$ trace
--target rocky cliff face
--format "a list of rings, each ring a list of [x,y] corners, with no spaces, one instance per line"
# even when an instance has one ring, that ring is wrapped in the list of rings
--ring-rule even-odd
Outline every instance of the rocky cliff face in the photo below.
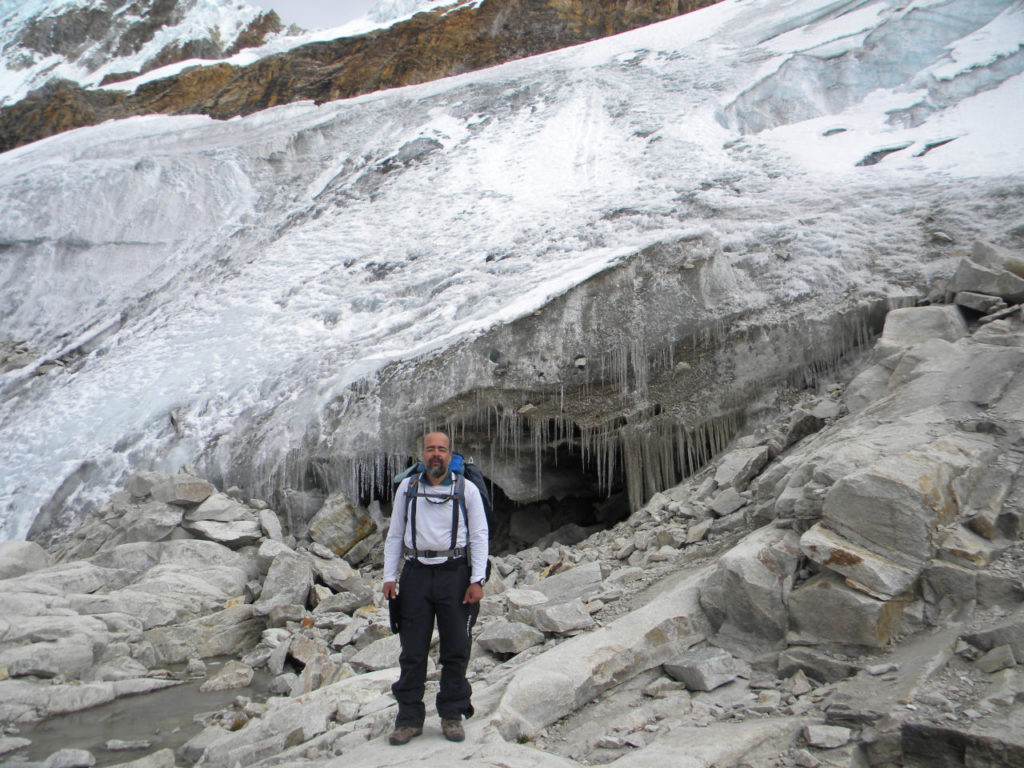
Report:
[[[224,14],[211,14],[208,6],[198,0],[151,0],[69,3],[51,0],[42,3],[17,5],[1,10],[3,27],[0,37],[0,63],[8,72],[21,73],[22,84],[15,85],[13,99],[25,88],[50,86],[31,103],[61,90],[55,84],[63,78],[70,83],[102,78],[102,82],[116,82],[162,66],[190,59],[221,59],[245,47],[257,46],[282,30],[280,19],[274,12],[263,13],[241,4]],[[82,114],[73,110],[65,125],[77,125]],[[60,119],[50,128],[50,133],[62,131]],[[13,96],[7,93],[0,95],[0,104]]]
[[[88,90],[71,83],[55,83],[0,111],[0,152],[69,129],[133,115],[159,113],[174,114],[201,113],[224,119],[299,100],[331,101],[377,90],[434,80],[622,32],[713,4],[716,0],[650,0],[626,3],[615,0],[557,2],[553,0],[487,0],[480,4],[419,14],[407,21],[368,35],[306,45],[241,68],[225,65],[198,68],[144,85],[133,92]],[[279,20],[268,16],[254,20],[233,42],[181,41],[170,45],[148,61],[142,71],[174,61],[200,56],[208,59],[260,40],[265,33],[280,31]],[[88,35],[92,25],[104,26],[99,15],[75,12],[51,32],[35,31],[24,44],[75,51],[75,41]],[[136,45],[162,25],[171,23],[175,3],[157,3],[130,33],[104,44],[105,48]],[[124,78],[124,73],[108,78],[107,83]]]

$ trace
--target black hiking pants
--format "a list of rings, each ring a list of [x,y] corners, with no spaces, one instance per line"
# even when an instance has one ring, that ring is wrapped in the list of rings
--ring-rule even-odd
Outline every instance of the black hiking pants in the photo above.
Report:
[[[416,561],[406,561],[399,582],[400,637],[402,649],[399,660],[401,673],[398,681],[391,686],[398,705],[395,727],[422,727],[425,717],[424,695],[428,653],[436,619],[440,643],[441,678],[436,703],[437,714],[443,719],[459,719],[472,716],[471,687],[466,678],[471,645],[471,631],[479,610],[479,605],[463,605],[462,601],[469,584],[469,565],[463,560],[435,566],[424,565]]]

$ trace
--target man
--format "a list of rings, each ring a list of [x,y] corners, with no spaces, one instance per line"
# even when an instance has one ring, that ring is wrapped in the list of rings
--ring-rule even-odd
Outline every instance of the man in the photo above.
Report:
[[[435,619],[440,639],[441,680],[435,703],[445,737],[453,742],[464,740],[462,718],[472,716],[471,687],[466,679],[471,643],[470,632],[479,610],[488,554],[488,534],[486,516],[480,493],[474,484],[455,477],[449,470],[451,454],[449,437],[443,432],[432,432],[423,438],[422,453],[423,472],[402,481],[395,494],[391,522],[386,540],[383,593],[389,600],[397,598],[400,620],[400,679],[391,687],[399,706],[395,725],[388,742],[398,746],[421,734],[425,716],[423,700],[428,655]]]

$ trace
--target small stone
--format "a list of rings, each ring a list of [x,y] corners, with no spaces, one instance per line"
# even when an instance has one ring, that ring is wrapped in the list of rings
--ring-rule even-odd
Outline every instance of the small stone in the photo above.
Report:
[[[818,725],[806,725],[803,730],[804,739],[811,746],[824,749],[832,749],[840,747],[848,743],[851,736],[851,729],[840,726]]]

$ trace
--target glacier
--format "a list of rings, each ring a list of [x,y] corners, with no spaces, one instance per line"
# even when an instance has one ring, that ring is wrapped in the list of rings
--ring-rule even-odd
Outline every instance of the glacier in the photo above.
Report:
[[[302,102],[223,122],[201,117],[145,116],[72,131],[0,155],[0,339],[31,350],[31,363],[0,373],[0,539],[25,539],[38,513],[73,515],[107,499],[127,472],[193,465],[206,476],[264,497],[311,486],[364,494],[410,452],[411,432],[451,402],[487,414],[499,359],[470,366],[464,350],[561,307],[594,324],[608,344],[567,328],[556,361],[535,360],[529,375],[546,374],[547,398],[567,387],[551,377],[585,358],[590,378],[571,397],[603,383],[639,398],[615,405],[622,413],[651,406],[643,381],[658,349],[706,334],[752,333],[747,351],[756,358],[759,329],[849,313],[853,308],[913,301],[941,281],[976,236],[1016,248],[1024,244],[1024,155],[1017,126],[1024,107],[1024,5],[1010,0],[829,1],[726,0],[707,9],[601,41],[435,82],[317,106]],[[695,298],[680,294],[679,326],[639,328],[617,299],[626,296],[642,308],[649,273],[628,273],[639,256],[667,249],[677,261],[652,259],[652,270],[694,277]],[[614,466],[607,420],[573,417],[532,421],[535,447],[575,425],[591,459]],[[725,441],[731,412],[717,401],[733,382],[701,381],[692,419]],[[502,448],[518,454],[531,402],[523,394],[519,412],[500,418]],[[604,300],[580,288],[613,275],[633,276],[638,284]],[[809,332],[770,352],[779,358],[815,336]],[[752,380],[763,374],[754,363],[732,360]],[[866,331],[863,320],[852,324],[850,349]],[[567,338],[595,345],[573,351]],[[457,432],[465,416],[449,411]]]

